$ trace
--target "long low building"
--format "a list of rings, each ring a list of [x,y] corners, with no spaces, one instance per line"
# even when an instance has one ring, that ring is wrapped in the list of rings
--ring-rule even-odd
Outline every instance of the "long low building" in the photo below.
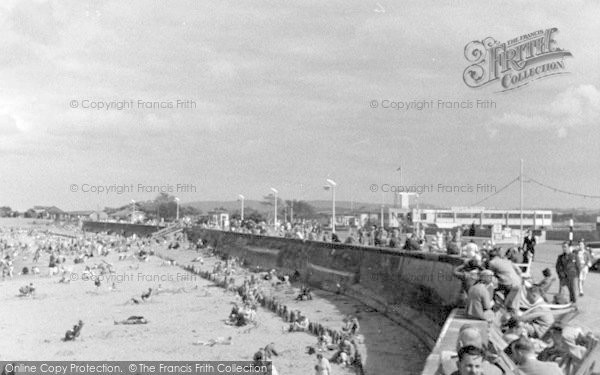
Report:
[[[521,210],[502,210],[486,209],[482,207],[453,207],[449,209],[412,209],[412,222],[417,223],[435,225],[440,228],[451,228],[466,225],[470,225],[474,223],[478,226],[491,226],[497,224],[504,226],[517,227],[521,225]],[[542,228],[548,228],[552,226],[552,211],[548,210],[523,210],[523,216],[522,223],[524,227],[537,229]]]

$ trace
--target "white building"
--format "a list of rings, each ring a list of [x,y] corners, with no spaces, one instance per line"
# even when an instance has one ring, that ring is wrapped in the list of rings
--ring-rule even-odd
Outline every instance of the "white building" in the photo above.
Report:
[[[483,207],[453,207],[449,209],[412,209],[412,223],[418,223],[435,225],[440,228],[451,228],[459,226],[470,225],[474,223],[477,226],[490,226],[496,224],[511,227],[519,227],[521,224],[521,214],[520,210],[500,210],[486,209]],[[523,210],[523,215],[522,226],[536,229],[542,227],[547,228],[552,226],[552,211],[548,210]]]

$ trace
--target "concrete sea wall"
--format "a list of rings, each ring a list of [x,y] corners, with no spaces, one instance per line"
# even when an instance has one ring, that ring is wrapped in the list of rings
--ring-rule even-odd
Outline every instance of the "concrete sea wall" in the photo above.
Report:
[[[161,227],[139,224],[116,223],[111,222],[86,221],[82,223],[82,230],[95,233],[104,232],[118,234],[127,236],[135,235],[145,237],[163,228]]]
[[[461,286],[459,281],[452,276],[452,269],[462,263],[462,259],[448,255],[406,251],[391,249],[291,239],[222,231],[194,227],[185,229],[191,241],[201,238],[219,252],[243,259],[248,268],[274,269],[291,274],[298,271],[306,284],[322,289],[341,293],[354,298],[382,313],[408,330],[429,347],[433,347],[446,318],[458,299]],[[145,236],[157,231],[157,227],[151,226],[119,223],[83,222],[84,231],[117,233],[127,235]]]
[[[194,241],[200,237],[219,252],[243,259],[248,268],[277,269],[283,272],[291,273],[298,271],[305,282],[321,289],[339,292],[357,299],[387,316],[400,324],[417,336],[428,346],[432,348],[447,315],[457,300],[460,290],[460,282],[452,276],[452,269],[463,262],[460,258],[444,255],[311,241],[299,240],[220,231],[193,227],[186,230],[190,239]]]

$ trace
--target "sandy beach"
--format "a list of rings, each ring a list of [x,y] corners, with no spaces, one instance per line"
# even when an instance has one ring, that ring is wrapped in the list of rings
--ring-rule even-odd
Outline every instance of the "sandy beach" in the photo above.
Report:
[[[48,255],[43,256],[37,264],[40,268],[40,275],[16,275],[24,266],[34,266],[31,255],[20,254],[15,260],[15,275],[0,282],[0,329],[3,333],[0,343],[0,360],[251,360],[255,351],[273,341],[280,355],[272,359],[280,374],[306,374],[314,372],[315,356],[306,353],[306,347],[316,345],[316,337],[307,333],[282,333],[282,327],[287,324],[276,314],[259,306],[257,326],[233,327],[224,323],[234,301],[240,301],[236,295],[184,270],[179,266],[190,262],[199,254],[190,250],[167,250],[165,245],[154,248],[158,253],[177,260],[178,266],[170,266],[157,256],[151,256],[145,263],[133,258],[120,261],[114,252],[104,257],[89,258],[85,264],[74,264],[72,259],[67,259],[67,267],[72,268],[69,283],[59,283],[59,276],[48,276]],[[319,321],[334,329],[341,329],[343,316],[354,313],[359,317],[368,357],[365,371],[371,374],[418,373],[427,352],[421,343],[396,324],[358,302],[329,293],[317,291],[313,301],[293,302],[295,295],[289,291],[280,293],[281,298],[288,297],[287,305],[295,305],[306,313],[311,321]],[[100,276],[100,287],[84,275],[85,265],[94,265],[104,261],[113,264],[116,273]],[[85,324],[78,340],[70,342],[61,341],[64,333],[81,319]],[[123,320],[133,315],[145,317],[150,323],[144,325],[115,325],[114,320]],[[36,288],[34,297],[19,297],[18,288],[32,282]],[[147,302],[133,303],[130,298],[139,298],[149,287],[156,291]],[[213,339],[224,339],[230,336],[232,340],[230,345],[198,345]],[[354,369],[333,365],[334,374],[352,374]],[[204,267],[209,270],[217,259],[205,258]]]

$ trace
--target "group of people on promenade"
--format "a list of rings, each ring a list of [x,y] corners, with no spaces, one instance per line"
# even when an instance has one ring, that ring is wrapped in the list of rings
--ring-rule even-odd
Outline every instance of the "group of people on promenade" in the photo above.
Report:
[[[436,233],[435,239],[428,241],[424,228],[412,233],[404,233],[403,228],[393,228],[389,229],[373,224],[368,223],[361,227],[351,229],[345,238],[341,239],[338,234],[327,229],[316,221],[287,222],[274,228],[264,222],[256,223],[250,220],[243,221],[232,220],[229,230],[234,232],[273,236],[304,240],[351,244],[365,246],[384,247],[408,250],[420,250],[428,248],[445,251],[447,243],[451,243],[457,240],[461,234],[460,230],[455,234],[450,231],[443,230]],[[207,228],[212,228],[207,224],[203,224]]]
[[[462,245],[462,236],[475,236],[476,232],[475,224],[448,230],[444,229],[436,230],[435,234],[427,235],[423,227],[410,229],[402,226],[398,228],[387,228],[371,223],[367,223],[360,227],[350,229],[346,237],[342,240],[338,234],[326,229],[317,221],[307,221],[287,222],[274,228],[265,222],[256,223],[251,220],[232,220],[228,230],[237,232],[297,239],[303,240],[329,242],[407,250],[437,252],[470,257],[472,252],[470,242]],[[517,263],[527,263],[535,257],[536,238],[531,230],[525,233],[522,245],[507,249],[508,256]],[[491,241],[485,241],[482,246],[488,250],[492,248]],[[208,224],[204,224],[205,228],[209,228]],[[212,229],[221,229],[219,226]]]
[[[567,242],[562,244],[563,253],[557,257],[556,272],[559,279],[558,293],[552,298],[550,288],[556,280],[549,268],[544,269],[540,279],[533,278],[529,273],[529,262],[524,264],[517,249],[511,248],[506,251],[499,247],[488,248],[487,244],[480,249],[474,242],[470,244],[465,262],[454,269],[454,276],[460,280],[462,285],[461,303],[468,318],[487,321],[490,328],[501,331],[504,345],[496,350],[504,350],[525,375],[543,374],[548,375],[564,374],[558,364],[565,368],[581,364],[588,351],[597,341],[590,332],[586,332],[581,328],[570,325],[570,321],[577,313],[576,303],[579,296],[583,296],[583,281],[591,264],[589,252],[582,239],[576,249]],[[489,346],[482,344],[488,342],[489,337],[477,337],[483,333],[472,327],[464,327],[466,332],[461,332],[457,349],[458,357],[458,375],[491,374],[501,373],[489,366],[490,359]],[[534,252],[530,246],[527,251],[529,260],[533,260]],[[566,288],[569,292],[568,298],[563,294]],[[528,240],[535,247],[535,240]]]

